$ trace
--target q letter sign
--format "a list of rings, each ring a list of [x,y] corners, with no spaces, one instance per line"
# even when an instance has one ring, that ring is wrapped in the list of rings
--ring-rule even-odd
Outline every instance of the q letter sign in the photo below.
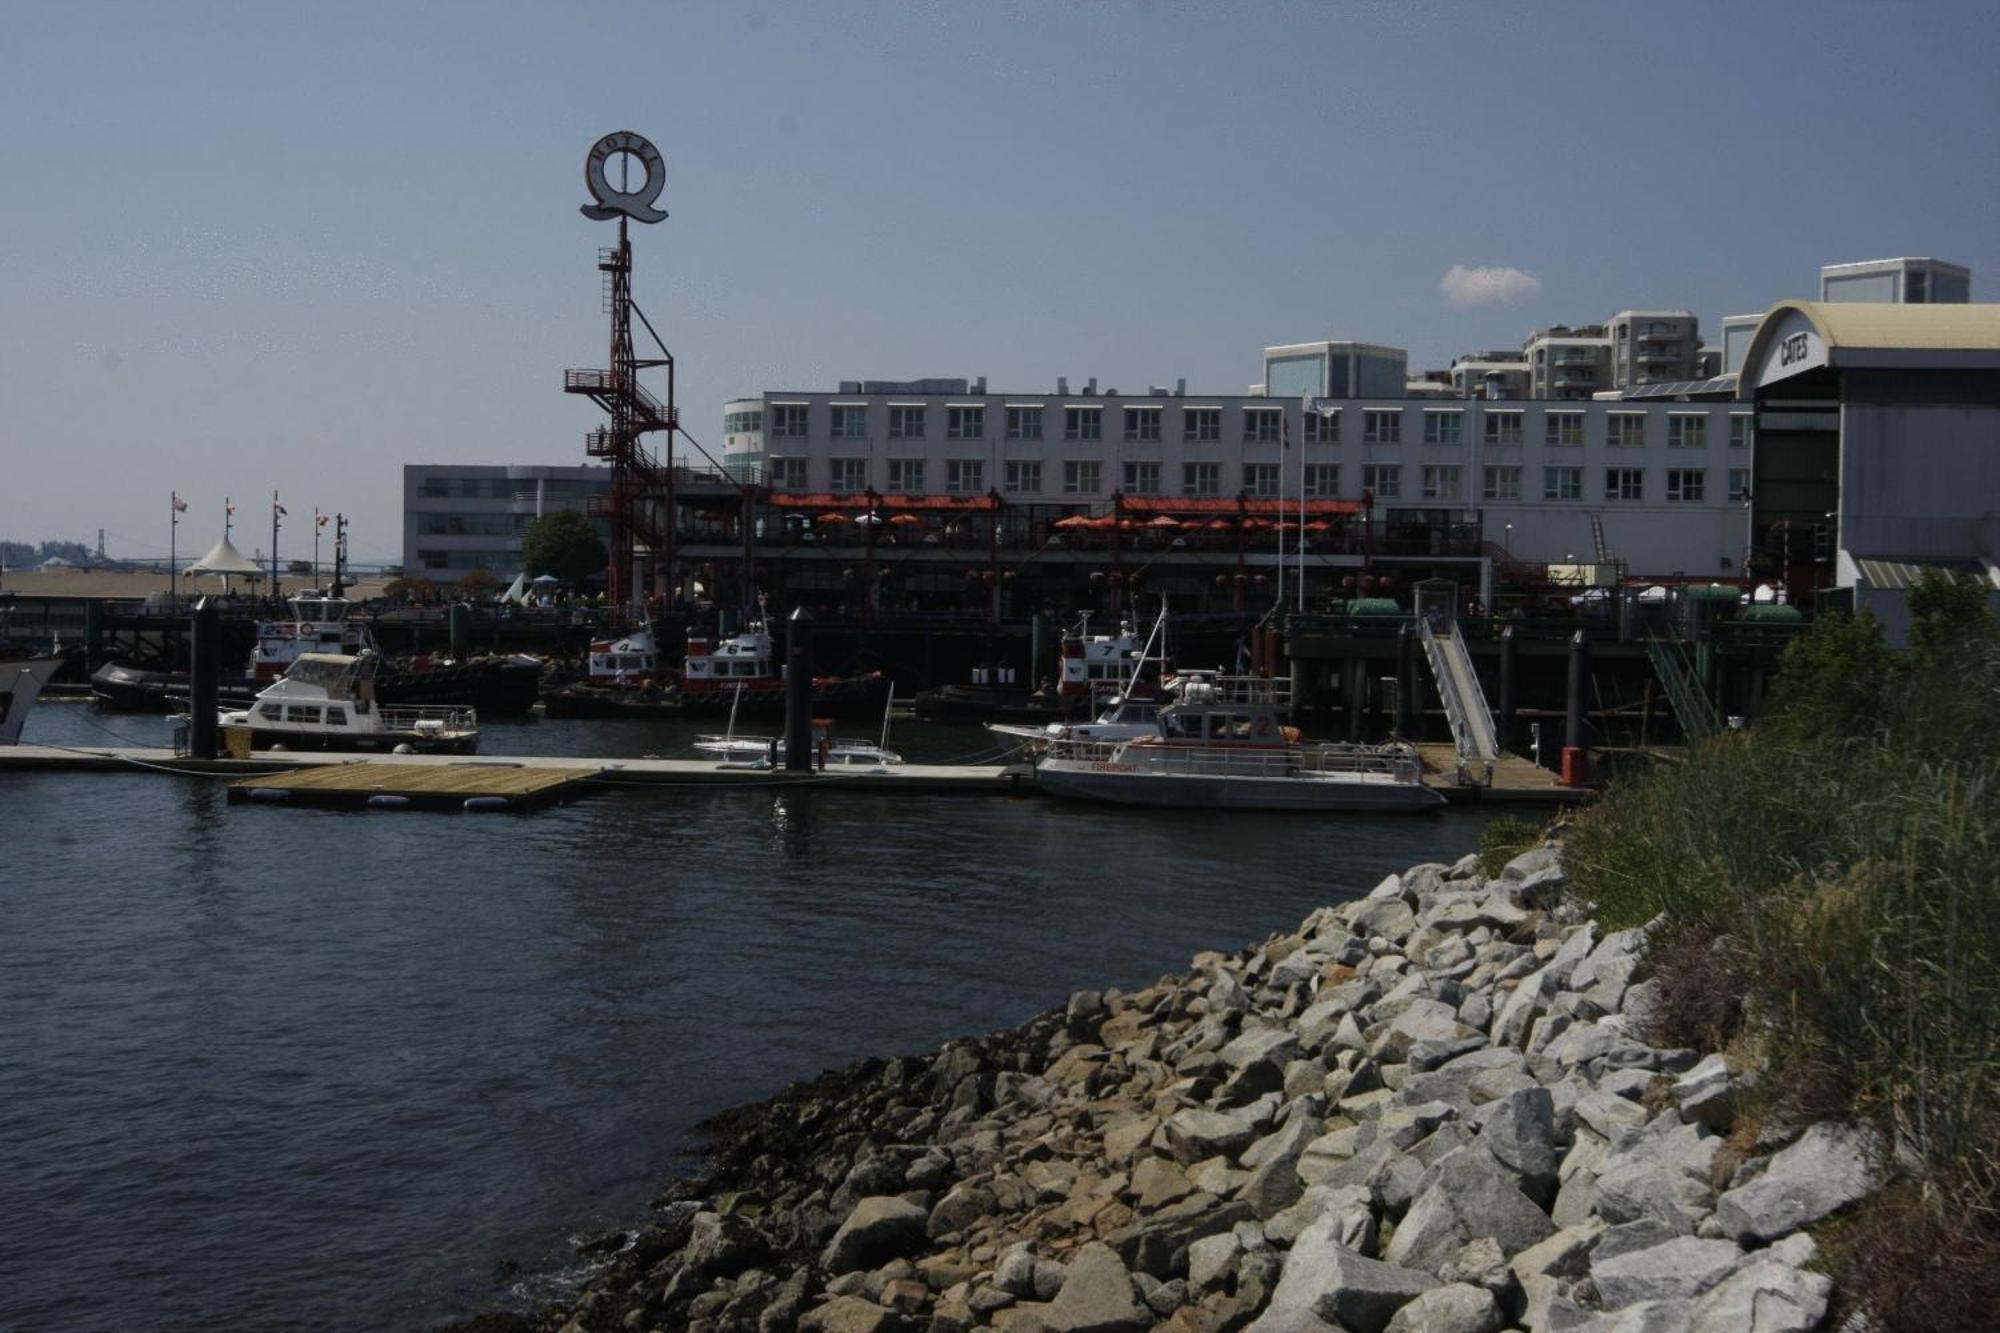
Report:
[[[591,149],[586,159],[585,172],[586,185],[596,204],[581,206],[580,212],[594,220],[606,220],[622,216],[644,223],[657,223],[668,215],[654,205],[665,186],[665,170],[663,158],[655,146],[643,137],[627,130],[605,135]],[[606,167],[612,156],[624,154],[644,168],[645,176],[636,188],[624,188],[628,183],[622,179],[618,187],[607,179]]]

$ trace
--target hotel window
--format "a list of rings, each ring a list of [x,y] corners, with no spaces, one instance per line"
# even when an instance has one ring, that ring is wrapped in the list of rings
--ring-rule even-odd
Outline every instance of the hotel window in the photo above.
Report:
[[[1581,500],[1583,483],[1583,469],[1579,467],[1544,467],[1544,479],[1543,498],[1547,500]]]
[[[892,406],[889,410],[889,437],[893,439],[920,439],[925,437],[925,408],[921,406]]]
[[[1184,426],[1183,437],[1185,441],[1211,442],[1219,440],[1221,412],[1219,408],[1192,408],[1184,410]]]
[[[1518,501],[1521,497],[1521,468],[1517,466],[1486,466],[1484,470],[1482,497],[1487,500]]]
[[[1523,442],[1523,414],[1519,412],[1501,412],[1489,411],[1485,416],[1484,437],[1485,443],[1490,446],[1520,446]]]
[[[807,435],[807,409],[805,405],[776,405],[771,408],[772,424],[770,434],[775,438],[801,438]]]
[[[1182,495],[1190,497],[1214,497],[1220,493],[1220,465],[1212,462],[1202,463],[1183,463],[1182,468]]]
[[[1128,461],[1123,464],[1123,489],[1128,495],[1153,496],[1160,494],[1161,464],[1156,461]]]
[[[1263,497],[1273,497],[1279,495],[1280,483],[1280,470],[1278,464],[1251,463],[1243,466],[1243,489],[1246,494]]]
[[[1308,410],[1303,413],[1303,436],[1307,443],[1338,443],[1340,438],[1340,417],[1338,411],[1326,412]]]
[[[1101,463],[1094,460],[1071,460],[1064,463],[1063,493],[1068,494],[1098,494],[1101,490]]]
[[[1645,442],[1645,415],[1633,413],[1612,413],[1607,416],[1608,445],[1612,447],[1623,447],[1634,448],[1643,447]]]
[[[1674,414],[1669,416],[1668,445],[1672,448],[1704,448],[1706,443],[1706,416]]]
[[[1584,414],[1572,412],[1549,412],[1545,420],[1545,445],[1553,447],[1579,447],[1583,444],[1584,426]]]
[[[1042,463],[1037,460],[1016,460],[1005,463],[1004,490],[1010,494],[1034,494],[1042,491]]]
[[[1749,414],[1732,414],[1730,418],[1730,430],[1729,445],[1733,448],[1745,448],[1751,443],[1753,428],[1752,423],[1753,419]]]
[[[1751,477],[1750,468],[1731,468],[1728,473],[1728,500],[1732,503],[1740,503],[1750,499]]]
[[[978,493],[984,489],[983,460],[947,460],[947,491],[955,493]]]
[[[1364,444],[1400,444],[1401,412],[1394,410],[1369,410],[1364,412]]]
[[[1705,471],[1700,469],[1669,469],[1666,474],[1667,498],[1670,502],[1702,502],[1705,497]]]
[[[1006,408],[1006,438],[1010,440],[1039,440],[1043,438],[1043,410],[1040,406],[1028,407],[1010,407]]]
[[[1283,409],[1257,409],[1244,409],[1243,416],[1243,442],[1267,443],[1280,441],[1282,431]]]
[[[1462,412],[1426,411],[1424,415],[1424,444],[1455,446],[1462,443]]]
[[[832,438],[849,439],[864,439],[867,435],[866,406],[835,406],[831,407],[831,419],[830,434]]]
[[[893,492],[920,493],[924,490],[924,459],[889,459],[888,464],[888,489]]]
[[[1072,441],[1094,441],[1102,438],[1102,409],[1097,407],[1072,407],[1065,410],[1065,439]]]
[[[1123,438],[1128,441],[1158,441],[1161,437],[1161,409],[1157,407],[1129,407],[1124,410]]]
[[[1424,499],[1454,501],[1462,499],[1462,467],[1455,465],[1425,465],[1422,470],[1422,495]]]
[[[829,460],[830,466],[831,489],[835,492],[854,492],[867,489],[867,460],[863,458],[835,458]]]
[[[1643,482],[1644,470],[1636,468],[1606,468],[1605,473],[1605,500],[1610,501],[1639,501],[1643,499]]]
[[[1378,500],[1400,498],[1400,464],[1364,464],[1362,478],[1363,488]]]
[[[1308,464],[1304,469],[1304,493],[1306,497],[1325,498],[1337,497],[1339,493],[1339,464]]]
[[[947,429],[947,438],[976,439],[984,438],[984,408],[979,406],[948,408]]]
[[[807,483],[807,458],[774,458],[770,462],[772,487],[782,490],[804,490]]]

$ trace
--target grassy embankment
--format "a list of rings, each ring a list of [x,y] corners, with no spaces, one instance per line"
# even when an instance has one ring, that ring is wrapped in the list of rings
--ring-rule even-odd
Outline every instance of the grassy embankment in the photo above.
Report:
[[[1886,649],[1872,619],[1829,618],[1787,650],[1767,715],[1750,733],[1724,736],[1640,780],[1618,786],[1574,823],[1564,852],[1571,883],[1607,929],[1663,919],[1648,960],[1666,995],[1658,1040],[1729,1050],[1758,1075],[1746,1098],[1732,1161],[1774,1126],[1834,1115],[1875,1122],[1895,1143],[1895,1183],[1818,1236],[1846,1301],[1869,1310],[1886,1330],[1989,1328],[2000,1303],[2000,635],[1978,592],[1933,578],[1914,592],[1911,647]]]

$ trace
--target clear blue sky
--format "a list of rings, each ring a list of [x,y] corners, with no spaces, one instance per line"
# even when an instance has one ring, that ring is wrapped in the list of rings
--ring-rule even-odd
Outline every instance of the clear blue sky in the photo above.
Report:
[[[579,461],[592,410],[559,392],[561,370],[604,362],[595,250],[613,230],[580,217],[582,155],[608,129],[647,133],[668,156],[667,222],[638,233],[636,293],[679,356],[684,421],[716,449],[723,400],[769,388],[829,388],[838,378],[986,375],[995,389],[1051,389],[1058,374],[1131,390],[1179,376],[1212,393],[1254,382],[1263,344],[1342,336],[1408,346],[1414,367],[1632,305],[1688,306],[1704,321],[1810,293],[1821,262],[1924,253],[1973,265],[1975,297],[2000,298],[2000,7],[1990,3],[1866,4],[1050,4],[13,4],[0,11],[0,537],[109,537],[113,554],[164,554],[169,490],[189,498],[182,553],[219,536],[223,494],[236,497],[247,547],[268,541],[268,495],[276,487],[293,515],[280,549],[301,554],[313,505],[350,514],[361,559],[399,559],[401,463]],[[1540,288],[1506,303],[1454,308],[1439,287],[1451,265],[1518,267]]]

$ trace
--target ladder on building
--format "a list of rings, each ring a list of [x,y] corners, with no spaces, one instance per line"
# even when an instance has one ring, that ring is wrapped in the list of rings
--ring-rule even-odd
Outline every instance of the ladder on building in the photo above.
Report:
[[[1594,558],[1598,564],[1611,563],[1612,557],[1605,537],[1601,514],[1594,512],[1589,515],[1590,527],[1594,550]]]
[[[1495,723],[1466,646],[1453,619],[1419,613],[1417,623],[1422,644],[1450,724],[1461,778],[1468,781],[1488,781],[1499,755]]]
[[[1664,686],[1672,709],[1685,737],[1692,743],[1713,737],[1719,729],[1718,717],[1681,645],[1655,635],[1647,641],[1647,654],[1656,674]]]

